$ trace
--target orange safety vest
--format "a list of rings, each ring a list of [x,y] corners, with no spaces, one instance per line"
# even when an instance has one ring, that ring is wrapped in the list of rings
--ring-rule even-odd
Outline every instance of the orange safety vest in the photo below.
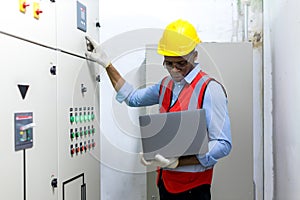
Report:
[[[191,83],[192,84],[186,84],[180,93],[176,102],[171,106],[172,93],[172,89],[174,86],[174,82],[170,76],[163,78],[160,88],[160,97],[159,101],[160,109],[160,113],[169,112],[174,112],[188,110],[201,109],[202,107],[205,91],[209,82],[214,79],[210,78],[205,72],[200,71]],[[212,180],[213,172],[213,168],[200,172],[186,172],[166,170],[167,169],[158,170],[157,181],[158,182],[161,177],[166,189],[171,193],[180,193],[204,184],[211,184]]]

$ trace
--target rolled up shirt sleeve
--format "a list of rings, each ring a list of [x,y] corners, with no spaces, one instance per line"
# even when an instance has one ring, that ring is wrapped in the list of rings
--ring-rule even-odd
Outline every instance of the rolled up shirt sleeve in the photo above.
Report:
[[[231,150],[232,146],[231,132],[230,125],[230,120],[228,112],[227,103],[227,99],[223,90],[222,86],[218,83],[212,80],[208,85],[205,94],[203,103],[203,107],[206,111],[207,124],[208,130],[208,141],[209,139],[208,148],[208,152],[204,155],[197,155],[197,157],[202,166],[209,167],[215,165],[219,159],[229,154]]]
[[[132,92],[134,90],[132,85],[127,82],[124,83],[124,84],[117,93],[116,96],[116,100],[120,103],[121,103],[127,99],[128,97]]]
[[[124,102],[129,106],[133,107],[148,106],[156,104],[160,103],[159,102],[159,93],[160,83],[155,84],[147,87],[145,88],[138,89],[134,89],[132,85],[127,82],[125,82],[125,83],[117,93],[116,98],[117,101],[121,103]]]

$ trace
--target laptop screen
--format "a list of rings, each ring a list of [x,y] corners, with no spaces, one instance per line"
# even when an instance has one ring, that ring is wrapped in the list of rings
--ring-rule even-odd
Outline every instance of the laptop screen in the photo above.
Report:
[[[178,157],[188,155],[192,155],[206,153],[208,148],[207,131],[205,112],[205,109],[198,109],[198,110],[175,112],[171,112],[165,113],[144,115],[139,117],[140,129],[144,158],[147,160],[153,160],[156,154],[159,154],[167,158]]]

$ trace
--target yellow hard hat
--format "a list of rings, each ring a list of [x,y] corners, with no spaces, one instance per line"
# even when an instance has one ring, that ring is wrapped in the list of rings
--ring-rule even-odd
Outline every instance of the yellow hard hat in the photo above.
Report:
[[[188,54],[196,47],[198,43],[202,43],[198,36],[196,30],[192,24],[191,24],[187,21],[180,19],[171,23],[166,27],[162,36],[159,42],[157,52],[162,55],[167,56],[183,56]]]

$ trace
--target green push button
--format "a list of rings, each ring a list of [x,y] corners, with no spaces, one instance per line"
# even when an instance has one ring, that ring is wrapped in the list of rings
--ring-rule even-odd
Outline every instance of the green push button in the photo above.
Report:
[[[72,124],[75,120],[75,117],[74,116],[70,116],[70,121]]]
[[[94,120],[95,116],[94,114],[91,114],[91,119]]]
[[[75,121],[76,123],[79,122],[80,119],[78,115],[75,117]]]
[[[76,132],[75,135],[77,137],[79,137],[79,132]]]

